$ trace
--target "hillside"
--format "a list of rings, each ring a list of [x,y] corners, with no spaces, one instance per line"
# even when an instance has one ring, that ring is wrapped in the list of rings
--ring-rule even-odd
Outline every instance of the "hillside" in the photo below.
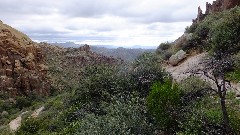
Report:
[[[240,135],[240,101],[239,97],[240,81],[240,9],[238,0],[216,0],[212,4],[206,3],[206,10],[204,14],[199,6],[197,18],[193,20],[192,25],[187,27],[183,35],[173,42],[161,43],[155,52],[141,52],[144,50],[133,50],[122,48],[113,49],[97,48],[86,45],[74,48],[65,48],[51,45],[43,42],[38,44],[33,42],[25,35],[2,23],[0,41],[0,53],[1,58],[0,68],[2,72],[0,86],[15,86],[15,82],[9,85],[5,79],[18,80],[19,76],[26,74],[27,81],[21,80],[21,87],[17,87],[19,92],[8,97],[3,91],[0,99],[0,134],[9,135],[13,134],[20,135],[101,135],[223,135]],[[40,90],[45,82],[49,85],[47,95]],[[111,55],[120,56],[133,62],[125,62],[124,60],[112,57]],[[29,94],[24,91],[29,89],[37,94]],[[26,71],[19,74],[15,68]],[[40,78],[40,80],[31,81],[31,77]],[[14,71],[9,73],[10,69]]]
[[[113,57],[109,57],[93,52],[90,50],[90,46],[86,45],[82,46],[78,48],[64,48],[56,46],[51,45],[46,43],[40,43],[39,45],[43,52],[46,56],[46,59],[45,63],[49,68],[48,76],[51,81],[52,85],[53,86],[61,91],[61,90],[71,87],[69,88],[74,87],[78,84],[81,77],[83,73],[82,73],[81,69],[87,66],[102,64],[106,64],[115,65],[119,64],[123,61],[120,59],[114,59]]]

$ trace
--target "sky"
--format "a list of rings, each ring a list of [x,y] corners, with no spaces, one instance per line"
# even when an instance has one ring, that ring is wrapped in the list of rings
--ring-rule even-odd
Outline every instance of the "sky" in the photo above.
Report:
[[[9,25],[25,33],[33,40],[39,42],[69,42],[69,41],[81,44],[99,45],[130,46],[138,45],[149,46],[158,46],[160,43],[168,41],[173,41],[183,34],[184,31],[187,26],[191,25],[192,19],[196,18],[198,5],[205,11],[205,6],[206,2],[212,3],[212,0],[170,0],[172,1],[164,0],[1,0],[0,5],[0,20]]]

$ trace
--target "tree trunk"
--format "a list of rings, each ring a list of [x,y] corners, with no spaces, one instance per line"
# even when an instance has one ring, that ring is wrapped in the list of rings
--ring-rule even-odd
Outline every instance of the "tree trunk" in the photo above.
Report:
[[[230,124],[229,123],[229,119],[226,107],[225,98],[223,97],[221,97],[221,106],[223,117],[224,127],[227,134],[230,134],[231,132]]]
[[[226,92],[227,92],[225,80],[224,74],[222,77],[222,89],[221,86],[219,90],[218,90],[221,102],[221,106],[223,118],[224,126],[226,134],[231,134],[231,128],[229,123],[229,119],[226,107]]]

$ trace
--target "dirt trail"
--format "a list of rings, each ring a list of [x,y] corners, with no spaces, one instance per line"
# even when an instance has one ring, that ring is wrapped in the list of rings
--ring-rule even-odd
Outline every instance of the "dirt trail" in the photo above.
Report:
[[[21,126],[22,116],[28,112],[29,111],[26,111],[22,113],[16,118],[9,123],[10,130],[13,132],[15,132],[17,129],[18,128]],[[31,115],[32,118],[35,118],[43,111],[44,107],[44,106],[41,107],[35,110],[34,111]]]
[[[11,131],[13,131],[13,132],[17,130],[18,127],[20,127],[22,118],[22,114],[23,115],[29,111],[27,111],[22,113],[18,116],[18,117],[11,121],[9,124]]]
[[[35,118],[43,111],[44,107],[45,106],[43,106],[39,108],[34,111],[31,115],[31,117]]]

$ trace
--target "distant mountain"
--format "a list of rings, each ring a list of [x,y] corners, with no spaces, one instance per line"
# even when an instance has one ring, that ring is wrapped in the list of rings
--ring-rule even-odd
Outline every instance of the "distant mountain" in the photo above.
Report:
[[[126,61],[132,61],[136,59],[137,57],[145,52],[154,52],[154,49],[142,49],[140,48],[132,49],[120,47],[116,48],[111,48],[113,49],[108,48],[95,46],[92,46],[90,47],[92,51],[106,56],[113,56],[115,58],[120,58]]]
[[[90,45],[91,51],[92,51],[105,56],[111,56],[115,58],[120,58],[126,61],[131,61],[137,58],[137,57],[145,52],[154,52],[155,48],[152,46],[145,46],[138,45],[126,48],[122,47],[118,47],[110,45],[92,45],[91,47]],[[73,42],[67,42],[65,43],[51,43],[51,45],[59,46],[62,47],[66,48],[70,47],[77,48],[84,45],[76,44]],[[150,49],[145,49],[146,48],[152,48]],[[144,47],[144,50],[143,48]]]

